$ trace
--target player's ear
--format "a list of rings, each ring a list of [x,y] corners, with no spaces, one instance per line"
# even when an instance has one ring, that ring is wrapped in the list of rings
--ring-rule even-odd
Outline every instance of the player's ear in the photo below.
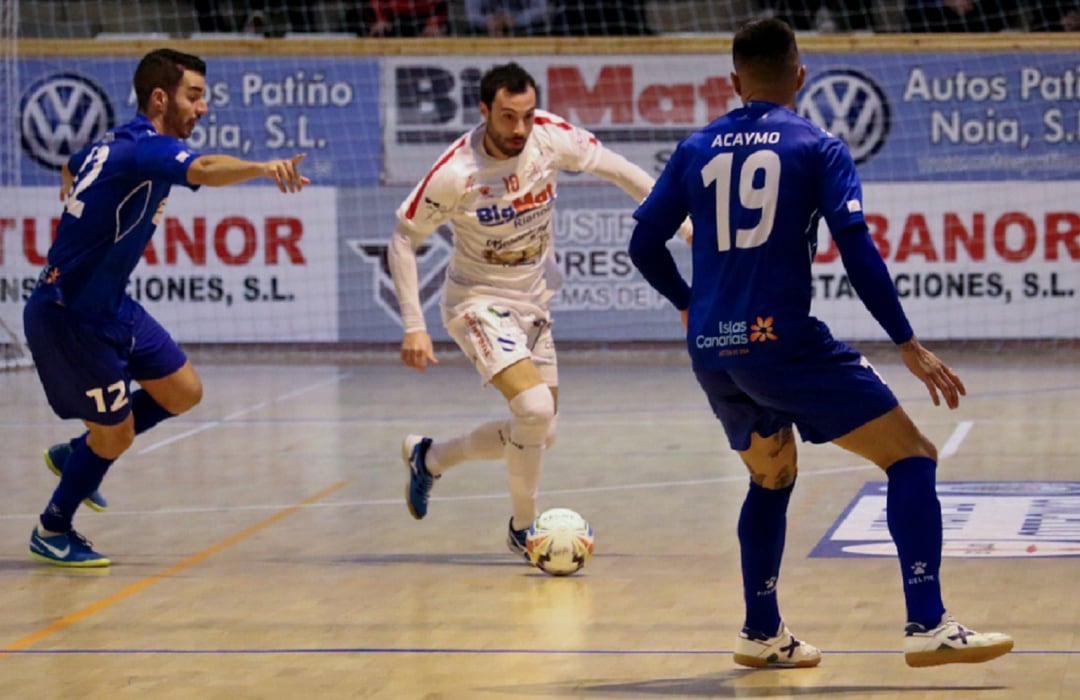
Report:
[[[741,96],[742,94],[741,80],[738,74],[733,71],[730,75],[730,79],[733,87],[737,95]]]
[[[165,112],[168,103],[169,95],[163,88],[157,87],[152,91],[149,102],[149,112],[156,114],[160,114]]]
[[[489,106],[485,103],[481,101],[478,105],[479,110],[482,117],[485,121],[489,118],[490,114],[490,110]]]
[[[806,75],[806,65],[800,65],[797,72],[796,79],[795,91],[797,92],[802,89],[805,83]]]

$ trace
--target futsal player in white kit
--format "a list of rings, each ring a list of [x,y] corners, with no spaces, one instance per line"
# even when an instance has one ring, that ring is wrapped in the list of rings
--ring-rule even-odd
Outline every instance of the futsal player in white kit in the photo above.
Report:
[[[444,282],[441,312],[448,333],[475,366],[485,384],[494,385],[509,402],[510,418],[486,422],[468,433],[444,440],[409,434],[402,444],[402,457],[410,470],[405,499],[412,516],[420,520],[426,515],[432,483],[448,469],[466,460],[506,458],[513,513],[508,526],[507,544],[511,551],[526,557],[525,532],[537,514],[536,503],[543,453],[555,441],[558,375],[548,302],[562,281],[554,257],[552,228],[558,171],[589,172],[618,186],[639,203],[649,194],[654,180],[648,173],[600,144],[593,134],[537,107],[536,83],[530,74],[514,62],[492,68],[481,79],[479,111],[484,121],[455,141],[440,157],[399,208],[388,255],[405,333],[401,348],[402,362],[420,371],[437,362],[420,304],[415,250],[444,223],[453,231],[453,251]]]

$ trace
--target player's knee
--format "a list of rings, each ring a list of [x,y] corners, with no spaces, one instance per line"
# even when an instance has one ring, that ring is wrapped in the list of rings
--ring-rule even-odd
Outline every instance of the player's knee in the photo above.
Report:
[[[200,378],[196,375],[193,380],[186,389],[183,395],[183,407],[176,413],[182,413],[190,410],[200,403],[203,397],[203,386]]]
[[[550,449],[556,441],[557,435],[558,414],[556,413],[552,418],[548,426],[548,429],[544,444],[545,449]]]
[[[184,377],[183,381],[176,383],[170,387],[162,407],[174,416],[187,412],[200,403],[203,397],[203,386],[199,376],[193,372],[188,376]]]
[[[549,388],[543,384],[538,384],[519,393],[510,400],[509,404],[512,415],[510,440],[520,446],[536,446],[545,444],[555,415],[554,400]]]

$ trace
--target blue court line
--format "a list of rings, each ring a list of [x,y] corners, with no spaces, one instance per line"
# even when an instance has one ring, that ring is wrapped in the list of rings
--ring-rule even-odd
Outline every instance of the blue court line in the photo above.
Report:
[[[4,652],[11,655],[303,655],[326,654],[411,654],[540,655],[615,655],[638,656],[724,656],[733,654],[732,650],[663,650],[651,649],[641,650],[617,649],[526,649],[495,648],[491,649],[395,647],[330,647],[326,648],[303,648],[173,649],[169,648],[121,649],[21,649]],[[902,655],[901,650],[823,650],[823,656],[856,655]],[[1012,650],[1009,655],[1080,655],[1080,650],[1049,649],[1045,650]]]

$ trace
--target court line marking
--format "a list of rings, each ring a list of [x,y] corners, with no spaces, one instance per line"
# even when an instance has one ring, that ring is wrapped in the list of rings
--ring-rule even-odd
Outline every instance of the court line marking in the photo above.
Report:
[[[24,649],[85,619],[107,608],[128,598],[154,584],[187,569],[298,512],[306,505],[316,502],[334,493],[344,487],[349,482],[341,481],[333,484],[313,495],[209,547],[154,575],[144,578],[101,600],[65,616],[38,630],[0,648],[0,660],[10,653]]]
[[[135,454],[142,455],[152,452],[160,448],[233,421],[240,417],[260,410],[273,404],[305,394],[331,384],[335,384],[350,376],[351,372],[344,372],[324,380],[249,406],[229,414],[220,419],[211,421],[174,436],[156,442],[140,450]]]
[[[748,478],[745,474],[704,479],[660,482],[647,482],[588,487],[545,490],[541,492],[544,496],[624,491],[730,483],[744,483]],[[96,518],[126,516],[188,515],[202,513],[223,513],[247,511],[276,510],[287,507],[283,504],[252,504],[218,507],[164,508],[148,510],[111,510],[95,515]],[[381,499],[362,499],[302,504],[294,507],[305,508],[335,508],[390,505],[399,506],[403,503],[401,497]],[[800,478],[805,478],[868,470],[880,471],[874,464],[861,465],[806,471],[800,470]],[[432,502],[455,502],[506,499],[506,492],[451,496],[432,496]],[[37,514],[1,513],[0,521],[30,518]]]
[[[955,454],[966,437],[974,425],[974,421],[960,421],[939,452],[939,459],[944,459],[950,457]]]
[[[402,647],[336,647],[286,648],[229,648],[187,649],[182,648],[110,649],[80,648],[74,649],[27,649],[8,652],[13,655],[231,655],[248,654],[252,655],[287,654],[307,655],[320,654],[463,654],[486,655],[628,655],[682,656],[693,655],[730,655],[734,651],[721,649],[705,650],[683,649],[545,649],[480,648]],[[846,655],[903,655],[903,650],[866,649],[829,650],[822,652],[829,656]],[[1028,649],[1011,651],[1008,655],[1079,655],[1080,650],[1066,649]]]

